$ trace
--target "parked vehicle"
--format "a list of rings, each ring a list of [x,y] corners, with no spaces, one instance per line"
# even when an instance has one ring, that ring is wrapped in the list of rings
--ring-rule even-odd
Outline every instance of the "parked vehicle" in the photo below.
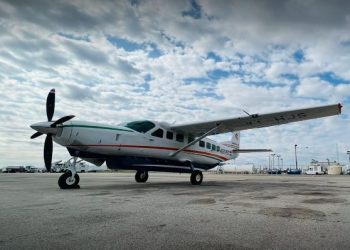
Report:
[[[300,175],[302,172],[302,170],[300,169],[288,169],[287,172],[287,174],[291,174],[296,175],[296,174]]]
[[[9,166],[2,169],[3,174],[4,173],[21,173],[25,172],[25,168],[22,166]]]
[[[305,173],[309,175],[322,175],[326,173],[326,171],[324,167],[319,164],[314,164],[310,165],[308,169]]]
[[[283,172],[279,169],[270,169],[266,172],[269,174],[280,174]]]

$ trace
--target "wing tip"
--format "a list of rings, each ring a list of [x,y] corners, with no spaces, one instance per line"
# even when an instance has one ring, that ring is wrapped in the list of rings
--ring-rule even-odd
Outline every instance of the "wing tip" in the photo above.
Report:
[[[340,102],[339,104],[338,102],[338,113],[341,114],[342,108],[343,107]]]

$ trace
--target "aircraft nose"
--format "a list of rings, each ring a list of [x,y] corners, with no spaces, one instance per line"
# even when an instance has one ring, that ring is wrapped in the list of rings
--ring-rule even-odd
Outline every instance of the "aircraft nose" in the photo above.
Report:
[[[55,133],[57,129],[55,128],[51,128],[51,126],[49,126],[53,123],[51,122],[38,122],[40,123],[35,123],[29,126],[33,129],[44,134],[49,134],[47,133],[55,134]]]
[[[37,130],[41,127],[36,124],[33,124],[29,126],[31,127],[31,128],[37,131],[39,131]]]

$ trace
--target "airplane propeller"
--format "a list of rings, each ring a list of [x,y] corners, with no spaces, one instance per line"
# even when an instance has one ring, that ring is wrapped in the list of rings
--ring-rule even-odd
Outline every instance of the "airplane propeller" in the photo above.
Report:
[[[52,136],[56,134],[56,129],[57,125],[61,124],[75,117],[73,115],[65,116],[55,121],[52,120],[54,114],[55,106],[55,89],[52,89],[47,96],[46,105],[47,122],[42,122],[30,125],[32,126],[30,127],[38,131],[29,138],[33,139],[38,137],[44,134],[47,134],[44,145],[44,149],[43,154],[44,158],[45,166],[48,172],[50,172],[51,168],[52,157],[53,149],[53,143]]]

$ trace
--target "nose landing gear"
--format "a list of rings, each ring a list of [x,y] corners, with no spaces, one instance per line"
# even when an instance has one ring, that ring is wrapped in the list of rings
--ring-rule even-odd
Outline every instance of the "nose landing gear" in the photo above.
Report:
[[[61,189],[65,189],[80,188],[80,187],[78,184],[80,180],[80,178],[78,174],[75,174],[74,177],[70,171],[68,171],[66,172],[60,176],[59,181],[58,179],[58,184]]]
[[[78,174],[76,172],[76,163],[77,157],[74,157],[73,164],[70,164],[67,171],[59,177],[58,184],[61,189],[67,189],[80,188],[80,186],[78,184],[80,180],[80,178]]]

